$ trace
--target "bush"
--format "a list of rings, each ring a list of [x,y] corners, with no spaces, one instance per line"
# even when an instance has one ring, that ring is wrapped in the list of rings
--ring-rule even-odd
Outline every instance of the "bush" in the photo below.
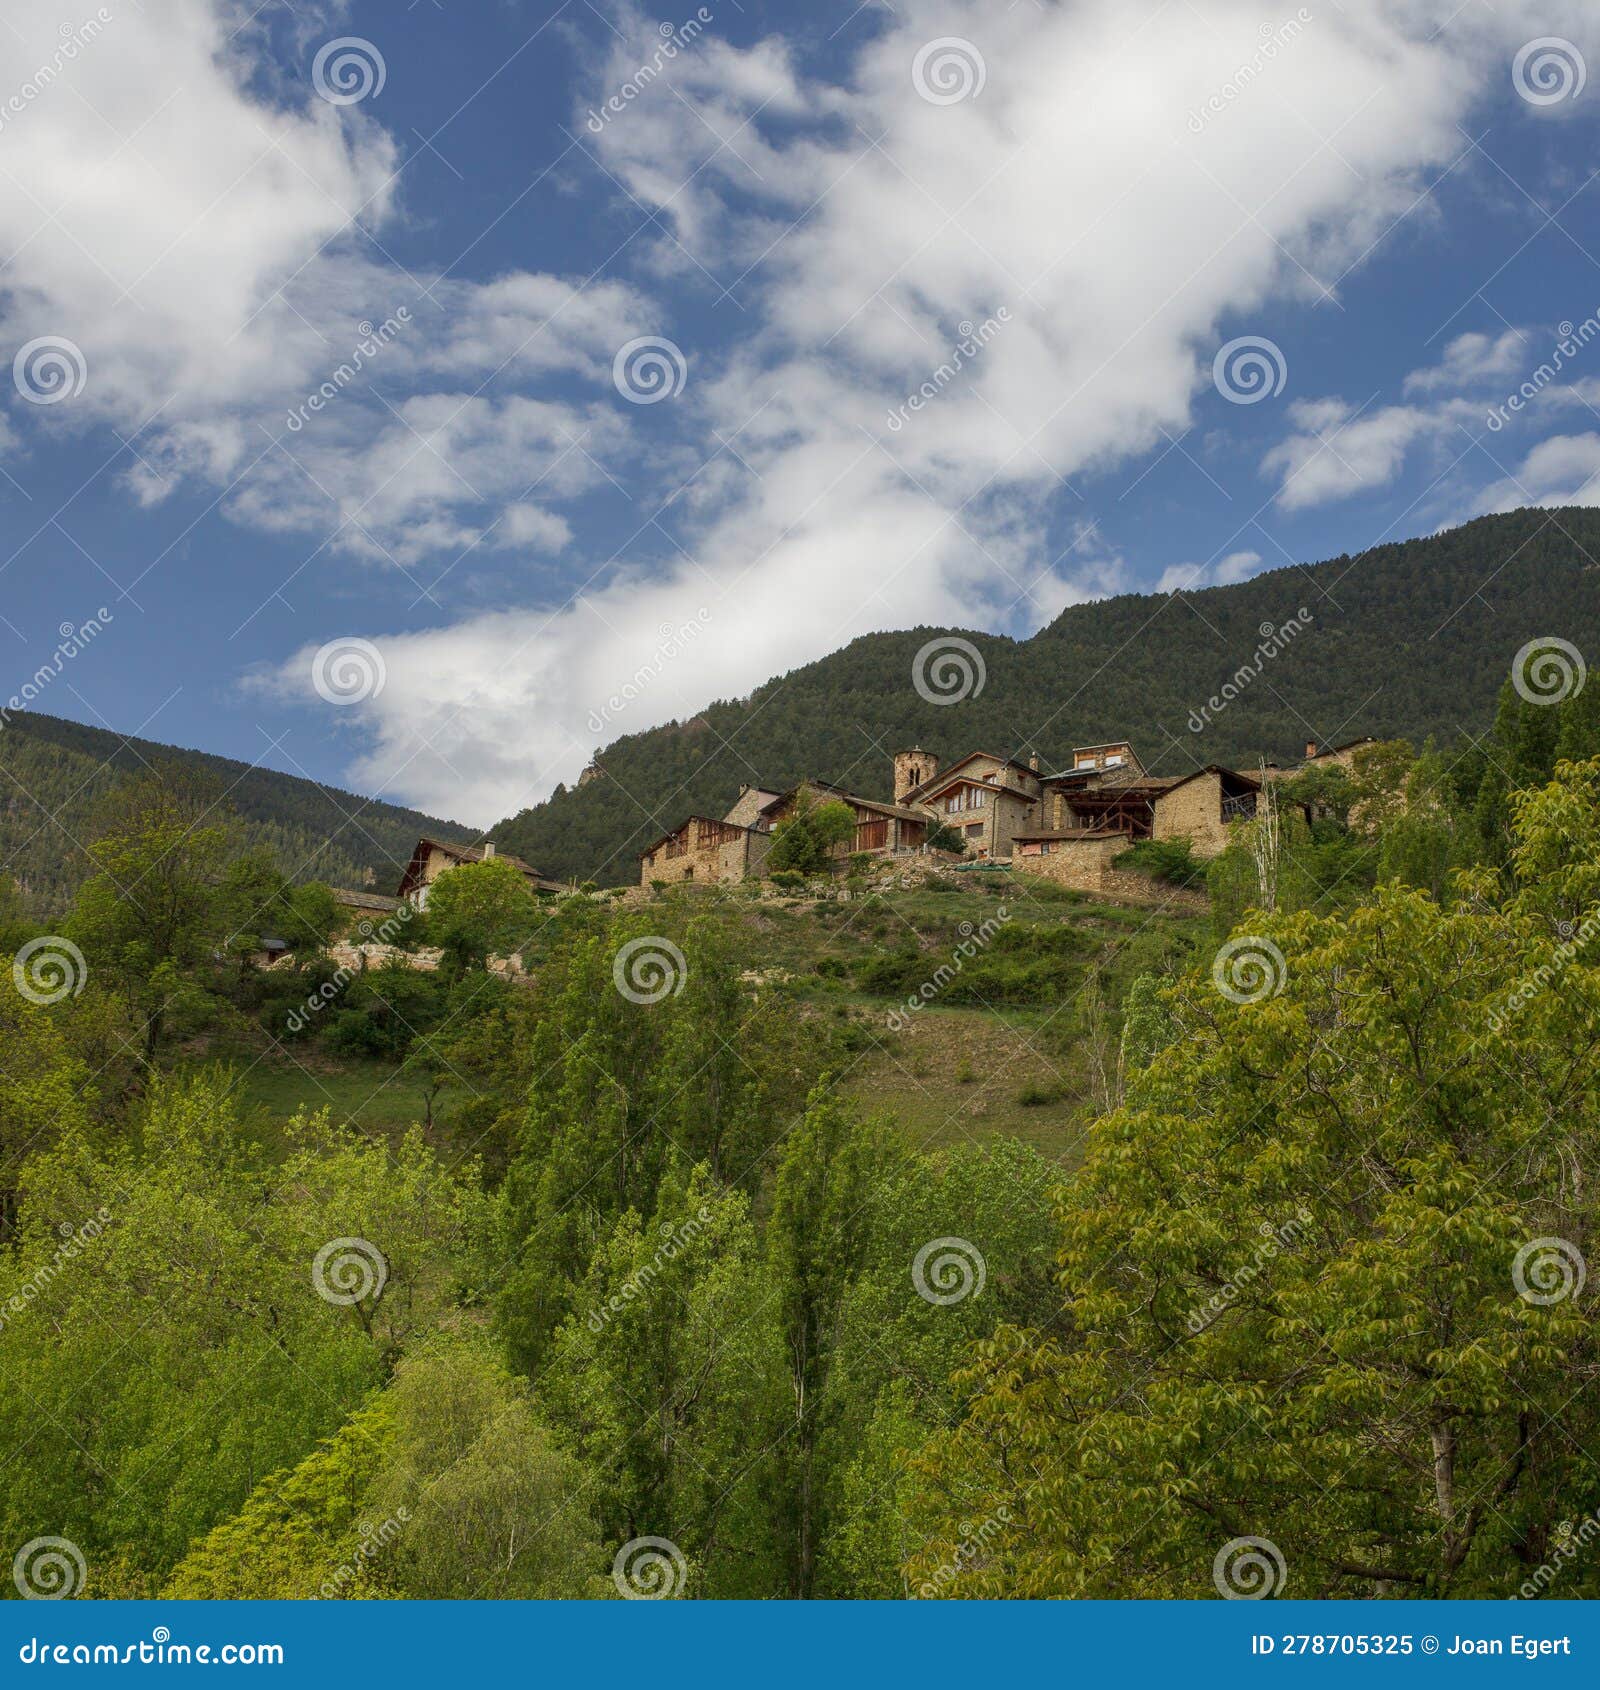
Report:
[[[1161,841],[1150,839],[1140,841],[1114,859],[1114,867],[1133,869],[1181,887],[1189,887],[1204,884],[1207,866],[1193,858],[1191,843],[1186,839]]]
[[[340,1054],[358,1056],[378,1054],[384,1050],[386,1041],[381,1030],[369,1016],[361,1010],[345,1009],[337,1013],[328,1026],[327,1043],[330,1050]]]

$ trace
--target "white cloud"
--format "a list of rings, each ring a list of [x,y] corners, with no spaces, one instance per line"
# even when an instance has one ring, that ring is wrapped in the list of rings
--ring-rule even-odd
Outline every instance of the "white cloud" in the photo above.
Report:
[[[1164,570],[1154,589],[1158,594],[1191,591],[1205,587],[1236,584],[1250,578],[1263,567],[1262,555],[1252,550],[1240,550],[1224,556],[1213,566],[1193,562],[1170,566]]]
[[[158,8],[109,7],[113,19],[57,66],[60,13],[53,0],[14,0],[0,34],[0,92],[22,85],[40,63],[55,66],[38,96],[4,122],[0,169],[0,246],[9,253],[0,323],[7,345],[59,334],[81,349],[88,377],[81,395],[47,410],[16,403],[32,429],[79,430],[107,421],[125,435],[143,429],[122,479],[139,504],[159,503],[190,478],[227,490],[226,515],[271,531],[305,534],[361,558],[447,562],[480,539],[556,552],[571,538],[566,519],[544,507],[596,485],[625,428],[618,407],[543,390],[575,381],[609,400],[612,351],[655,315],[628,284],[520,272],[479,283],[398,269],[361,237],[397,220],[397,145],[363,107],[327,104],[301,75],[261,93],[247,7],[229,0],[175,0]]]
[[[1450,340],[1438,362],[1406,374],[1401,390],[1418,403],[1359,408],[1338,397],[1296,400],[1288,409],[1293,432],[1263,456],[1261,470],[1280,479],[1276,502],[1283,511],[1300,510],[1388,486],[1400,475],[1411,453],[1418,448],[1440,448],[1459,435],[1449,450],[1457,457],[1485,427],[1490,404],[1517,376],[1528,360],[1528,337],[1511,328],[1496,336],[1468,331]],[[1551,389],[1546,394],[1547,403],[1562,404],[1576,402],[1574,389]]]
[[[1570,506],[1600,507],[1600,432],[1549,437],[1531,450],[1514,473],[1485,491],[1479,508],[1483,512],[1509,510],[1534,505],[1549,509]]]
[[[384,640],[390,683],[364,710],[373,743],[360,776],[442,811],[487,820],[574,776],[593,747],[587,715],[700,605],[707,628],[615,726],[628,732],[749,687],[870,629],[938,622],[1024,631],[1116,572],[1094,556],[1041,567],[1060,489],[1133,460],[1189,426],[1220,341],[1256,326],[1270,302],[1317,300],[1464,144],[1458,126],[1485,89],[1504,90],[1509,52],[1535,32],[1595,38],[1577,7],[1503,0],[1493,12],[1447,0],[1350,0],[1324,10],[1198,133],[1188,119],[1253,59],[1284,8],[1265,0],[1136,9],[1123,0],[1001,9],[988,0],[900,0],[835,83],[812,79],[779,40],[740,50],[708,32],[593,135],[582,119],[657,49],[653,23],[627,13],[624,44],[595,73],[570,126],[609,172],[672,228],[646,256],[657,274],[732,292],[722,315],[746,325],[732,346],[690,346],[691,391],[649,412],[679,429],[657,483],[682,508],[681,550],[599,580],[576,598]],[[218,481],[254,464],[227,506],[237,520],[325,536],[354,553],[444,564],[477,541],[555,548],[568,537],[550,503],[581,493],[630,442],[634,417],[607,392],[609,347],[669,327],[631,287],[522,276],[443,285],[440,311],[384,349],[372,381],[269,450],[259,412],[294,405],[348,355],[360,315],[377,322],[415,290],[343,232],[395,218],[394,145],[365,111],[255,93],[243,7],[220,0],[118,11],[116,49],[74,64],[75,89],[111,121],[87,126],[77,105],[43,98],[6,130],[0,238],[14,252],[4,324],[11,336],[76,329],[92,366],[86,405],[53,407],[48,427],[102,417],[124,426],[171,393],[134,491],[151,499],[177,474]],[[1437,407],[1397,406],[1357,417],[1329,401],[1295,408],[1296,437],[1273,460],[1301,503],[1389,479]],[[953,34],[981,52],[987,80],[979,98],[942,106],[919,97],[910,69],[924,42]],[[28,45],[0,52],[13,67],[44,50],[58,21],[46,0],[14,0]],[[1477,373],[1501,352],[1456,342],[1445,359]],[[959,361],[954,349],[1004,308],[1007,320]],[[930,385],[934,395],[897,430],[886,417]],[[281,685],[306,693],[298,660]]]
[[[1408,395],[1444,390],[1454,392],[1485,385],[1499,387],[1521,369],[1527,357],[1528,338],[1511,328],[1495,337],[1476,332],[1463,333],[1449,343],[1439,364],[1412,372],[1405,379],[1404,392]]]
[[[690,258],[669,244],[662,263],[731,285],[756,326],[696,389],[710,423],[739,455],[723,453],[691,483],[692,555],[645,588],[636,630],[606,592],[515,628],[516,698],[476,736],[477,688],[449,683],[465,638],[478,675],[504,661],[505,627],[470,623],[407,646],[435,689],[423,707],[391,683],[370,715],[379,740],[367,777],[393,776],[424,726],[473,698],[438,784],[407,787],[437,802],[510,740],[523,751],[519,801],[576,772],[591,749],[584,714],[691,600],[708,597],[714,617],[672,693],[665,687],[637,701],[624,732],[745,689],[868,629],[935,620],[1016,630],[1040,603],[1043,512],[1062,482],[1124,462],[1187,426],[1217,343],[1274,297],[1315,298],[1330,280],[1413,201],[1419,174],[1460,150],[1458,123],[1528,32],[1528,9],[1456,16],[1454,4],[1358,0],[1318,16],[1244,96],[1194,135],[1185,118],[1250,57],[1280,8],[1229,0],[1137,20],[1108,0],[1049,10],[911,2],[888,19],[839,86],[808,83],[784,51],[697,44],[587,144],[640,201],[661,207]],[[1280,462],[1301,503],[1388,479],[1430,422],[1420,406],[1355,419],[1336,401],[1295,413],[1303,435]],[[982,51],[987,82],[979,99],[941,107],[918,98],[909,71],[918,46],[935,35],[963,35]],[[951,362],[962,323],[981,324],[1005,306],[1011,318],[898,431],[887,416]],[[595,85],[600,98],[648,53],[648,25],[637,28]],[[1503,353],[1466,345],[1447,353],[1461,370],[1484,368]]]
[[[1399,473],[1409,448],[1420,439],[1434,436],[1449,424],[1446,414],[1419,407],[1390,406],[1359,414],[1338,400],[1291,405],[1290,416],[1300,429],[1264,456],[1261,469],[1267,474],[1282,473],[1276,502],[1284,510],[1297,510],[1390,484]]]

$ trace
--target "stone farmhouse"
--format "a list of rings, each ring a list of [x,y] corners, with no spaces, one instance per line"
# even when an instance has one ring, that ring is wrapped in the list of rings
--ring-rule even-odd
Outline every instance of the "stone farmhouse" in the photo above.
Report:
[[[855,813],[855,834],[835,852],[842,859],[858,853],[891,858],[926,853],[936,826],[958,835],[968,858],[994,861],[1093,890],[1113,884],[1112,860],[1137,839],[1188,840],[1197,855],[1214,855],[1224,848],[1231,822],[1254,816],[1260,781],[1214,764],[1184,776],[1151,777],[1127,741],[1074,748],[1066,767],[1046,773],[1036,754],[1023,759],[978,750],[947,764],[918,746],[892,757],[892,800],[886,803],[816,780],[782,793],[747,785],[724,817],[691,815],[640,853],[640,884],[726,884],[764,875],[776,828],[792,812],[803,791],[817,799],[842,801]]]
[[[1366,747],[1379,743],[1373,736],[1367,735],[1336,746],[1320,746],[1314,741],[1307,741],[1303,762],[1286,769],[1270,762],[1265,765],[1267,781],[1290,778],[1313,768],[1326,768],[1336,765],[1348,771],[1352,768],[1355,755]]]
[[[426,909],[430,887],[443,872],[462,864],[482,862],[497,857],[494,842],[486,841],[482,846],[468,846],[422,837],[418,842],[411,859],[402,875],[397,892],[398,900],[409,902],[419,909]],[[500,857],[522,873],[531,891],[558,893],[569,889],[561,883],[542,876],[528,863],[507,853]]]

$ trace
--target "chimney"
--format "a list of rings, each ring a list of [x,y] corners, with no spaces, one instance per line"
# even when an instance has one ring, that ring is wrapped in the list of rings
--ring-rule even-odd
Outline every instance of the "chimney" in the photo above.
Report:
[[[1308,741],[1306,745],[1305,756],[1308,760],[1315,758],[1318,751],[1317,743],[1314,741]]]
[[[1038,773],[1040,769],[1040,759],[1036,752],[1029,755],[1028,764],[1029,769],[1034,773]]]
[[[495,855],[495,844],[491,841],[485,841],[482,848],[482,856],[485,861],[492,859]]]

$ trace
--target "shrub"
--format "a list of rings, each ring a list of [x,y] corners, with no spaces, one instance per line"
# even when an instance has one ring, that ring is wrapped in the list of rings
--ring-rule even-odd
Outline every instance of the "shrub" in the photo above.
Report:
[[[1133,869],[1178,886],[1187,887],[1204,884],[1207,866],[1193,858],[1191,843],[1186,839],[1160,841],[1150,839],[1140,841],[1114,859],[1114,867]]]

